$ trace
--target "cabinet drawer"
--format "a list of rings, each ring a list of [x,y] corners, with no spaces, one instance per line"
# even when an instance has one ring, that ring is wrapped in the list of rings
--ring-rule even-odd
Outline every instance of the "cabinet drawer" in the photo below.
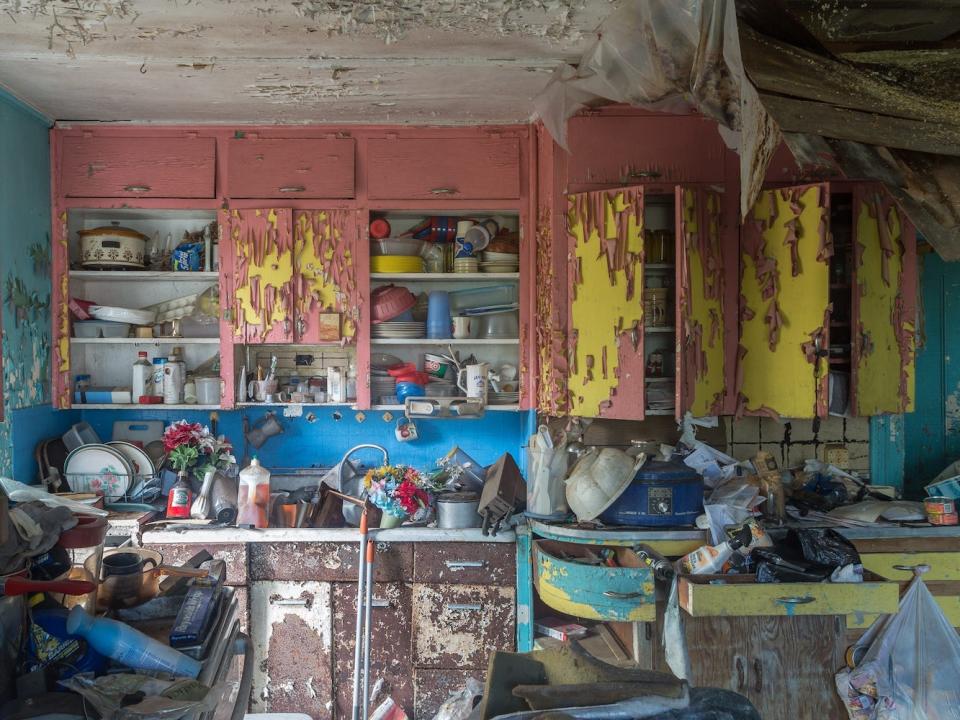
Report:
[[[514,138],[448,139],[402,139],[371,139],[368,144],[368,194],[371,199],[510,199],[520,197],[519,140]]]
[[[903,581],[911,580],[913,576],[912,566],[927,565],[931,569],[923,575],[924,582],[933,581],[960,581],[960,553],[952,552],[937,552],[903,553],[892,552],[890,553],[877,553],[861,554],[861,560],[865,569],[885,579]]]
[[[413,620],[412,626],[414,666],[426,668],[486,668],[490,654],[497,650],[513,650],[515,634],[515,588],[475,585],[452,585],[412,584]]]
[[[247,585],[248,576],[248,560],[247,545],[242,543],[228,544],[221,544],[146,544],[145,547],[161,553],[165,564],[174,565],[179,565],[187,561],[196,554],[204,550],[208,551],[215,559],[223,559],[226,564],[226,584],[233,586]]]
[[[352,137],[331,139],[235,139],[230,141],[228,152],[227,194],[234,198],[354,198],[355,161],[354,156],[355,141]]]
[[[783,583],[761,584],[754,582],[751,577],[730,575],[706,575],[681,577],[679,583],[680,606],[689,614],[696,617],[715,616],[789,616],[812,615],[845,615],[853,613],[882,614],[895,613],[899,606],[899,588],[897,582],[888,582],[867,573],[865,583]],[[722,584],[711,584],[711,581],[722,581]]]
[[[723,182],[726,149],[716,129],[716,123],[697,116],[662,116],[636,117],[589,117],[571,118],[568,127],[569,148],[568,193],[611,186],[669,182]]]
[[[132,138],[67,136],[62,138],[61,155],[61,193],[68,197],[134,197],[211,198],[215,197],[215,138]]]
[[[654,621],[656,617],[656,604],[654,579],[650,568],[614,567],[577,562],[576,557],[585,557],[588,551],[585,547],[548,541],[534,541],[534,583],[541,600],[553,609],[580,618],[599,620],[632,621]]]
[[[252,543],[250,551],[250,575],[253,580],[319,580],[356,582],[358,578],[359,546],[357,542],[343,543],[331,542],[309,543]],[[386,543],[378,542],[375,564],[375,580],[384,582],[405,580],[411,578],[413,563],[412,545],[408,543]]]
[[[453,693],[461,691],[465,686],[468,679],[472,678],[480,682],[482,687],[485,682],[486,671],[481,669],[466,670],[460,669],[425,669],[419,668],[414,670],[413,676],[414,694],[414,714],[409,717],[420,718],[433,718],[441,706]]]
[[[414,547],[414,571],[413,578],[415,582],[473,584],[514,585],[516,572],[516,546],[511,543],[445,543],[418,543]]]

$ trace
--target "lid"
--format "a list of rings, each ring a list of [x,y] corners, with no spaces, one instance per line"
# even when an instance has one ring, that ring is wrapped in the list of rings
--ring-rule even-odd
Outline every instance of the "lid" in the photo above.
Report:
[[[388,221],[382,218],[378,218],[371,221],[369,228],[369,231],[371,238],[380,239],[388,237],[391,231],[391,227]]]
[[[437,503],[470,503],[479,502],[480,497],[477,492],[462,492],[446,493],[437,496]]]
[[[81,238],[105,236],[115,236],[139,239],[145,242],[150,238],[137,231],[129,228],[125,228],[118,225],[112,225],[77,231]]]
[[[634,477],[634,482],[671,482],[700,480],[700,476],[691,468],[685,464],[673,461],[648,460],[637,472]]]
[[[147,358],[148,353],[145,351],[139,351],[138,353],[138,357],[143,359]]]

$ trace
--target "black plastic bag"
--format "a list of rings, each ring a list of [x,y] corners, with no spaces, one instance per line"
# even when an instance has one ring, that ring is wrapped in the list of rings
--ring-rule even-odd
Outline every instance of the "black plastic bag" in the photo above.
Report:
[[[806,528],[795,531],[802,549],[804,558],[810,562],[829,567],[833,569],[853,564],[861,564],[860,556],[851,542],[834,530],[829,528]]]

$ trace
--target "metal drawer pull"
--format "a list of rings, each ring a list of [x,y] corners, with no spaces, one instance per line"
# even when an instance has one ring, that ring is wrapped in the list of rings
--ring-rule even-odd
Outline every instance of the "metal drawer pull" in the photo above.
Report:
[[[626,600],[640,598],[644,596],[643,592],[624,593],[608,590],[602,593],[604,597],[621,600]]]
[[[390,601],[387,599],[373,598],[371,604],[372,607],[377,608],[390,608]]]
[[[294,186],[283,186],[278,188],[279,192],[285,193],[302,192],[306,190],[305,186],[299,185]]]
[[[631,171],[628,173],[628,177],[635,178],[657,178],[661,177],[661,173],[657,171]]]
[[[917,575],[929,572],[931,568],[931,566],[927,564],[909,565],[899,564],[893,566],[894,569],[913,573]]]
[[[485,561],[450,560],[449,560],[444,562],[448,569],[480,568],[487,566]]]
[[[147,185],[128,185],[124,187],[124,191],[133,192],[149,192],[151,189],[151,187]]]
[[[805,596],[788,596],[776,598],[775,602],[792,605],[801,604],[807,604],[815,602],[816,598],[812,596],[807,595]]]
[[[438,188],[434,188],[430,190],[430,193],[434,195],[448,195],[457,194],[458,192],[457,188],[443,187]]]
[[[445,606],[447,610],[455,612],[463,612],[478,611],[482,610],[482,605],[480,604],[449,603]]]
[[[307,599],[300,598],[296,599],[270,599],[271,604],[279,605],[284,606],[307,606],[309,601]]]

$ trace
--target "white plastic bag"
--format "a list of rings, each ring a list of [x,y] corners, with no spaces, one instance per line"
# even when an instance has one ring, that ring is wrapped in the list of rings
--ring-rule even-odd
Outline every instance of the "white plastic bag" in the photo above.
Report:
[[[569,512],[566,499],[565,479],[567,468],[567,442],[565,433],[559,443],[554,443],[545,426],[541,426],[536,434],[530,436],[527,449],[528,469],[526,515],[544,519],[562,518]]]
[[[857,648],[868,648],[854,670],[845,669],[836,674],[837,688],[852,720],[960,720],[960,637],[944,615],[934,598],[918,575],[913,581],[902,599],[898,613],[878,619],[857,643]]]

